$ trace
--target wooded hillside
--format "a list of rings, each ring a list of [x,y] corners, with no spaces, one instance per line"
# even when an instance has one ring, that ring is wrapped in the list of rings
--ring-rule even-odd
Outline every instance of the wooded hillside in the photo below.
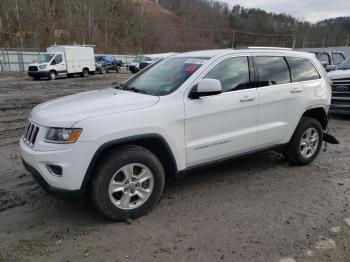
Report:
[[[222,48],[253,45],[309,47],[336,46],[349,44],[350,22],[350,17],[330,19],[315,24],[299,21],[290,15],[269,13],[259,9],[249,9],[239,6],[234,6],[231,10],[228,5],[219,1],[201,0],[159,0],[160,6],[148,0],[0,0],[0,47],[34,47],[44,49],[53,43],[62,44],[78,43],[95,44],[97,52],[133,53],[179,51],[209,48]]]

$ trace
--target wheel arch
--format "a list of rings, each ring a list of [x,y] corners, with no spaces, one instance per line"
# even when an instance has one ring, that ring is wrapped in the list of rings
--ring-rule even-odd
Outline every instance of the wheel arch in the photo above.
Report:
[[[317,107],[306,110],[303,114],[302,117],[309,117],[314,119],[320,122],[321,125],[324,130],[327,128],[328,122],[328,115],[323,107]]]
[[[145,134],[143,135],[139,135],[113,140],[105,143],[100,146],[95,153],[91,160],[87,170],[84,177],[81,187],[81,191],[86,191],[92,180],[94,176],[94,172],[97,165],[103,156],[103,155],[112,150],[120,146],[128,144],[137,145],[141,146],[147,149],[157,156],[161,162],[165,170],[166,175],[171,176],[176,174],[178,169],[174,155],[169,145],[166,141],[161,135],[157,134]]]

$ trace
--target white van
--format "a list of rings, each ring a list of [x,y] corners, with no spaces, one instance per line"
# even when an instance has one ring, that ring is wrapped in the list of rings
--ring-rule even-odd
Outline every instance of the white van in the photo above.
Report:
[[[94,51],[93,46],[79,45],[55,45],[47,48],[47,53],[41,53],[38,57],[35,63],[29,65],[28,70],[28,75],[36,80],[38,80],[43,77],[47,77],[51,80],[57,79],[57,76],[67,76],[69,77],[75,74],[80,74],[83,76],[87,76],[94,73],[96,69],[95,66],[94,55]]]

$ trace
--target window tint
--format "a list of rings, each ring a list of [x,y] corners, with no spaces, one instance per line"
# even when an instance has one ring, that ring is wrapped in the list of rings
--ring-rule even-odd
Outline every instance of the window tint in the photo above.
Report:
[[[260,86],[268,86],[281,84],[290,83],[291,82],[290,73],[289,69],[284,57],[254,57],[255,64],[256,64],[260,82]]]
[[[62,55],[61,54],[57,54],[55,58],[56,64],[58,64],[62,62]]]
[[[332,56],[333,56],[333,60],[335,65],[339,65],[340,64],[345,60],[342,54],[338,53],[333,53]]]
[[[318,60],[322,63],[327,63],[329,66],[330,62],[330,58],[328,54],[326,53],[319,53],[317,56]]]
[[[223,61],[216,65],[205,77],[206,78],[216,79],[220,81],[222,86],[223,92],[228,92],[234,90],[238,90],[245,89],[250,87],[248,57],[236,57],[234,58],[230,58]]]
[[[303,58],[287,57],[287,61],[290,67],[292,76],[292,80],[293,82],[304,81],[312,80],[321,78],[319,74],[312,63],[307,59]]]

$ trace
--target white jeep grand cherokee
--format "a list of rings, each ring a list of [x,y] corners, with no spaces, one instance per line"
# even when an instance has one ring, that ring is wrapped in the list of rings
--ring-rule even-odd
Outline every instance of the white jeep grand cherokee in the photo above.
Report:
[[[329,81],[323,68],[314,55],[285,49],[253,48],[254,49],[197,51],[175,55],[154,64],[117,87],[93,91],[57,99],[37,106],[32,110],[20,143],[21,152],[25,168],[36,178],[46,191],[59,196],[89,196],[97,209],[108,218],[119,220],[140,216],[156,204],[162,194],[166,178],[201,166],[261,151],[274,150],[282,153],[292,165],[306,165],[313,161],[319,153],[323,140],[333,141],[331,136],[323,132],[327,127],[331,93]]]

